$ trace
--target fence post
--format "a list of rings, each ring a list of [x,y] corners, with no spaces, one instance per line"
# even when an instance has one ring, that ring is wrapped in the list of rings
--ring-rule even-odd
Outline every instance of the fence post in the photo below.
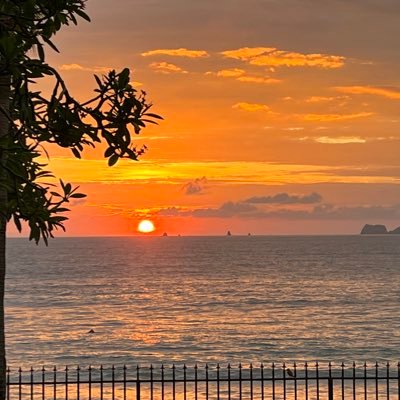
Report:
[[[141,399],[140,388],[140,381],[136,381],[136,400],[140,400]]]
[[[141,396],[140,391],[140,368],[138,364],[136,370],[137,368],[136,385],[136,400],[140,400]]]
[[[333,400],[334,398],[334,394],[333,396],[334,391],[333,384],[333,380],[332,378],[328,378],[328,400]]]

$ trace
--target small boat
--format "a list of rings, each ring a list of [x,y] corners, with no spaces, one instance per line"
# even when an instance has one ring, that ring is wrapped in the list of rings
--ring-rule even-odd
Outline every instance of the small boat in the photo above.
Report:
[[[228,236],[232,236],[231,232],[228,230],[226,235]]]
[[[165,237],[169,236],[168,235],[167,232],[164,232],[162,236]]]

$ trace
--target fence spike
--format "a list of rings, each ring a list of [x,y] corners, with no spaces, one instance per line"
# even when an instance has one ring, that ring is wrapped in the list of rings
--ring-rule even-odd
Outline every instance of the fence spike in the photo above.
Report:
[[[207,363],[200,366],[200,372],[197,378],[199,364],[191,365],[183,364],[183,372],[181,366],[174,363],[170,366],[161,365],[161,371],[167,370],[163,380],[159,380],[159,367],[152,364],[144,369],[138,364],[131,367],[133,376],[136,367],[137,382],[140,382],[140,370],[143,370],[142,379],[150,385],[156,382],[163,382],[167,386],[176,384],[177,395],[178,387],[187,383],[186,376],[194,387],[199,381],[209,386],[209,397],[215,391],[217,397],[220,389],[226,388],[228,395],[230,391],[230,382],[238,382],[238,395],[243,381],[243,400],[247,391],[252,399],[253,382],[257,382],[254,387],[261,394],[263,390],[264,374],[268,375],[267,380],[272,387],[274,395],[278,396],[279,391],[274,391],[275,387],[281,389],[284,397],[286,388],[296,396],[298,382],[304,382],[306,396],[308,388],[317,390],[317,395],[325,396],[326,390],[326,381],[331,386],[335,380],[335,386],[340,397],[340,385],[346,385],[349,381],[349,390],[358,395],[358,390],[362,391],[364,385],[364,393],[374,390],[382,398],[389,398],[394,392],[394,379],[397,387],[396,397],[400,394],[400,362],[391,362],[387,360],[373,363],[352,361],[348,363],[322,362],[315,361],[315,369],[313,364],[304,363],[304,371],[302,371],[303,363],[298,364],[294,361],[278,363],[272,362],[272,377],[268,366],[264,363],[234,364]],[[58,393],[63,389],[70,387],[70,397],[76,386],[79,399],[79,384],[88,385],[89,393],[92,385],[104,385],[105,397],[115,382],[115,391],[122,390],[122,385],[127,383],[126,375],[127,365],[123,365],[124,375],[123,379],[119,377],[121,370],[113,364],[109,367],[100,366],[94,368],[90,365],[82,367],[80,365],[62,366],[57,370],[57,366],[49,367],[47,374],[45,366],[14,369],[11,377],[11,367],[6,367],[7,391],[15,385],[16,391],[20,380],[23,393],[28,392],[30,384],[34,391],[38,388],[38,393],[42,394],[41,388]],[[343,386],[342,393],[347,393],[347,387]],[[268,374],[264,370],[264,366],[268,367]],[[95,371],[94,377],[91,376],[92,370]],[[187,392],[183,389],[182,396]],[[193,377],[193,368],[196,375]]]

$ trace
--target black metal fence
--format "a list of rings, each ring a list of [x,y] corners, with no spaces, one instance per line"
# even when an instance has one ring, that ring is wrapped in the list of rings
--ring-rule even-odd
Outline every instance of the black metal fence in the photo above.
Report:
[[[129,366],[104,368],[103,366],[83,368],[79,367],[62,369],[52,368],[7,370],[7,399],[97,400],[223,400],[256,400],[270,399],[275,400],[317,400],[350,399],[377,400],[400,399],[400,364],[334,364],[274,364],[240,365],[168,366],[147,367]]]

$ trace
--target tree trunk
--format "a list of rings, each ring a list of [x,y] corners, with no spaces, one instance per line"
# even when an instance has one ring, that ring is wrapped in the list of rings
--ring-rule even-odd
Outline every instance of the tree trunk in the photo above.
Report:
[[[6,257],[5,253],[6,247],[6,231],[7,219],[4,211],[7,205],[7,191],[4,186],[0,186],[0,400],[6,400],[6,363],[5,340],[4,305],[5,284],[6,262]],[[10,92],[11,78],[8,74],[4,76],[0,76],[0,106],[2,110],[8,113],[9,111],[10,99]],[[9,121],[1,111],[0,113],[0,139],[8,135],[9,127]],[[5,177],[5,170],[1,168],[1,164],[5,162],[6,154],[3,150],[0,149],[0,181],[2,181]]]

